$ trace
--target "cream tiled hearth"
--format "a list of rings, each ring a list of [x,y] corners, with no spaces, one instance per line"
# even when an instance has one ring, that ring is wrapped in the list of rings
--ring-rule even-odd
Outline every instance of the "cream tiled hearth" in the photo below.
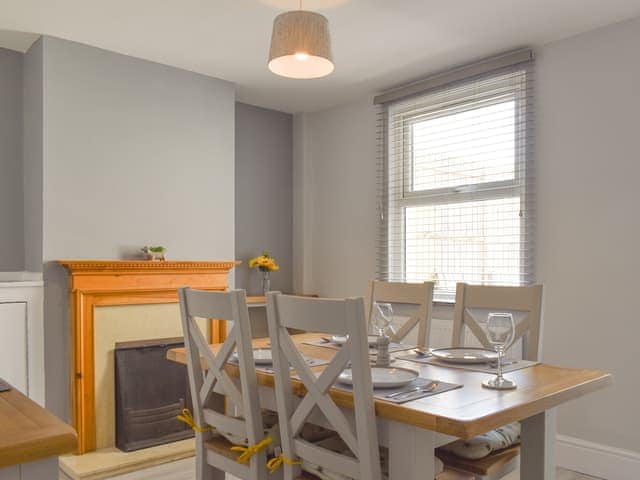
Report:
[[[78,455],[67,455],[61,458],[61,469],[72,479],[94,480],[183,458],[194,454],[193,440],[186,440],[130,452],[124,452],[115,447],[115,410],[114,347],[116,342],[177,337],[182,336],[178,304],[158,304],[96,307],[94,313],[94,367],[95,371],[96,451]],[[208,322],[203,319],[198,322],[206,338],[210,335]]]
[[[60,468],[65,477],[75,480],[99,480],[192,456],[194,452],[194,440],[189,439],[129,452],[120,451],[116,446],[115,395],[115,343],[120,342],[181,337],[182,333],[176,289],[184,284],[213,291],[227,288],[227,275],[235,262],[142,262],[81,261],[75,262],[62,262],[71,273],[71,294],[72,354],[73,404],[72,417],[79,436],[79,452],[60,457]],[[225,324],[212,319],[200,319],[198,323],[206,338],[218,340],[225,335]]]

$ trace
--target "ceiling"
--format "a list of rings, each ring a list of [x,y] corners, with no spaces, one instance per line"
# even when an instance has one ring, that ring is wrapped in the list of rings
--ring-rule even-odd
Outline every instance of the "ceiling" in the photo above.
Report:
[[[410,81],[451,66],[522,46],[537,46],[605,25],[640,16],[640,1],[634,0],[304,0],[303,8],[320,11],[327,16],[331,24],[336,72],[327,78],[311,80],[294,80],[277,77],[267,70],[267,58],[273,18],[282,11],[297,8],[297,0],[0,0],[0,29],[51,35],[221,78],[236,83],[238,100],[288,112],[312,111],[347,102]],[[0,35],[0,46],[25,51],[36,37],[5,32]]]

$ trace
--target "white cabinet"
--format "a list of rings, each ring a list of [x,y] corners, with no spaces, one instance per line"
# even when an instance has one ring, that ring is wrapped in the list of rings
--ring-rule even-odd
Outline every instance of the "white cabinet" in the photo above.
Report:
[[[44,334],[43,311],[43,285],[40,274],[35,274],[27,272],[18,272],[4,273],[0,272],[0,376],[41,405],[44,406],[45,397],[44,390]]]
[[[28,392],[27,340],[27,306],[26,302],[17,302],[13,303],[0,303],[0,376],[22,392]]]

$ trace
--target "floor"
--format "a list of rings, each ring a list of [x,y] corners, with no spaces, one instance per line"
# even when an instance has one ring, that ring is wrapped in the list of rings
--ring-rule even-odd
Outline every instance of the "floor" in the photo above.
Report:
[[[173,462],[144,470],[111,478],[110,480],[194,480],[195,476],[194,460],[191,458]],[[558,467],[556,480],[599,480],[594,477],[572,472]],[[519,476],[514,472],[503,480],[518,480]],[[228,477],[228,480],[232,480],[234,477]]]

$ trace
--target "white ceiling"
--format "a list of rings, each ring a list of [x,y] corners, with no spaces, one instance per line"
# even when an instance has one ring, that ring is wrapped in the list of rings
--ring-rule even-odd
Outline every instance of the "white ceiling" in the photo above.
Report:
[[[338,104],[403,83],[454,65],[522,46],[537,46],[605,25],[640,16],[640,0],[304,0],[303,7],[325,13],[331,24],[336,72],[328,78],[312,80],[292,80],[273,76],[266,67],[272,20],[281,11],[297,8],[297,0],[0,0],[0,29],[47,34],[225,79],[236,83],[238,100],[288,112],[311,111]],[[28,48],[35,36],[0,34],[0,45],[19,50]]]

